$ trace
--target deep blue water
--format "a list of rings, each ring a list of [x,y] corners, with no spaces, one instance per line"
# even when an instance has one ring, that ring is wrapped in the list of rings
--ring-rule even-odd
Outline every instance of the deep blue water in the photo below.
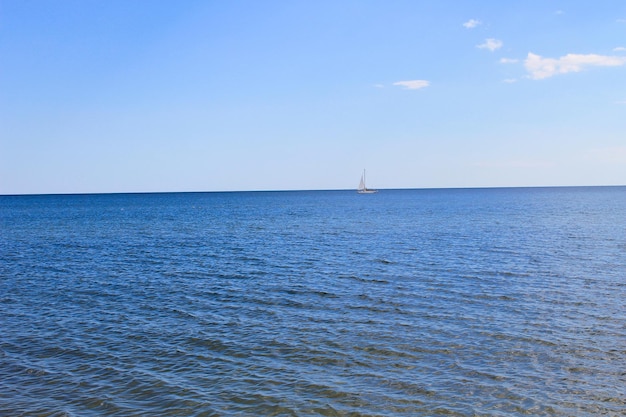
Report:
[[[75,416],[256,416],[414,416],[625,415],[626,396],[626,187],[434,190],[384,190],[372,196],[351,191],[15,196],[0,196],[0,415]]]

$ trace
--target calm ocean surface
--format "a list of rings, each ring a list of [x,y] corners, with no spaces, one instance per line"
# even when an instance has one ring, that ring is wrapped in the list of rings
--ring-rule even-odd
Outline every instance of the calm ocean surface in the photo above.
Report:
[[[0,197],[0,416],[314,416],[509,416],[532,415],[567,416],[623,416],[626,406],[626,187],[434,190],[384,190],[372,196],[351,191],[138,194]]]

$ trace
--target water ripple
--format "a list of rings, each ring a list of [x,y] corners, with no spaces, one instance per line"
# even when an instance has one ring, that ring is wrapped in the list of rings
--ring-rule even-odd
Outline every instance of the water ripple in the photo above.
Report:
[[[369,199],[347,192],[0,197],[0,318],[0,414],[54,416],[221,416],[226,415],[323,416],[520,416],[621,415],[626,407],[624,364],[626,360],[625,261],[625,190],[611,189],[388,191]]]

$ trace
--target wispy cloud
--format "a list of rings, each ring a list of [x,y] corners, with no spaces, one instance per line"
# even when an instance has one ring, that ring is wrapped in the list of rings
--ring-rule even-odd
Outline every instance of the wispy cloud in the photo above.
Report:
[[[467,28],[468,29],[472,29],[482,24],[482,22],[478,20],[474,19],[471,19],[464,23],[463,22],[463,27]]]
[[[477,48],[482,49],[487,49],[493,52],[494,51],[502,47],[503,46],[503,42],[499,40],[492,38],[487,38],[483,44],[481,44],[477,45]]]
[[[512,78],[508,78],[510,79],[504,79],[503,82],[506,83],[512,84],[510,83],[515,83],[519,80]]]
[[[410,80],[406,81],[400,81],[393,83],[394,86],[398,86],[403,87],[406,89],[415,90],[421,89],[429,86],[430,82],[426,80]]]
[[[626,19],[622,18],[615,20],[619,23],[626,23]]]
[[[519,62],[519,60],[517,59],[505,58],[501,58],[499,62],[503,64],[511,64]]]
[[[562,10],[557,10],[553,13],[556,15],[563,15],[565,12]]]
[[[472,165],[479,168],[496,169],[529,169],[550,168],[554,166],[554,163],[544,160],[508,159],[510,160],[491,160],[475,161]]]
[[[529,78],[537,80],[551,77],[555,75],[573,72],[579,72],[589,67],[600,66],[620,66],[626,64],[626,57],[610,56],[606,56],[594,54],[568,54],[559,58],[545,58],[529,52],[524,65],[529,74]]]
[[[587,150],[585,157],[596,162],[607,164],[622,164],[626,163],[626,146],[614,146],[612,147],[596,148]]]
[[[621,52],[626,51],[626,47],[617,47],[612,50],[615,52]]]

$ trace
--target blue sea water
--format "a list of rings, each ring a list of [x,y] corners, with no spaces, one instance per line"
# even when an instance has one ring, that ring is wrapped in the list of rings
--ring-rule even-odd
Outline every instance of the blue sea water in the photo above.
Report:
[[[0,415],[71,416],[523,416],[619,416],[626,412],[626,187],[504,189],[385,190],[370,196],[348,191],[0,196]]]

